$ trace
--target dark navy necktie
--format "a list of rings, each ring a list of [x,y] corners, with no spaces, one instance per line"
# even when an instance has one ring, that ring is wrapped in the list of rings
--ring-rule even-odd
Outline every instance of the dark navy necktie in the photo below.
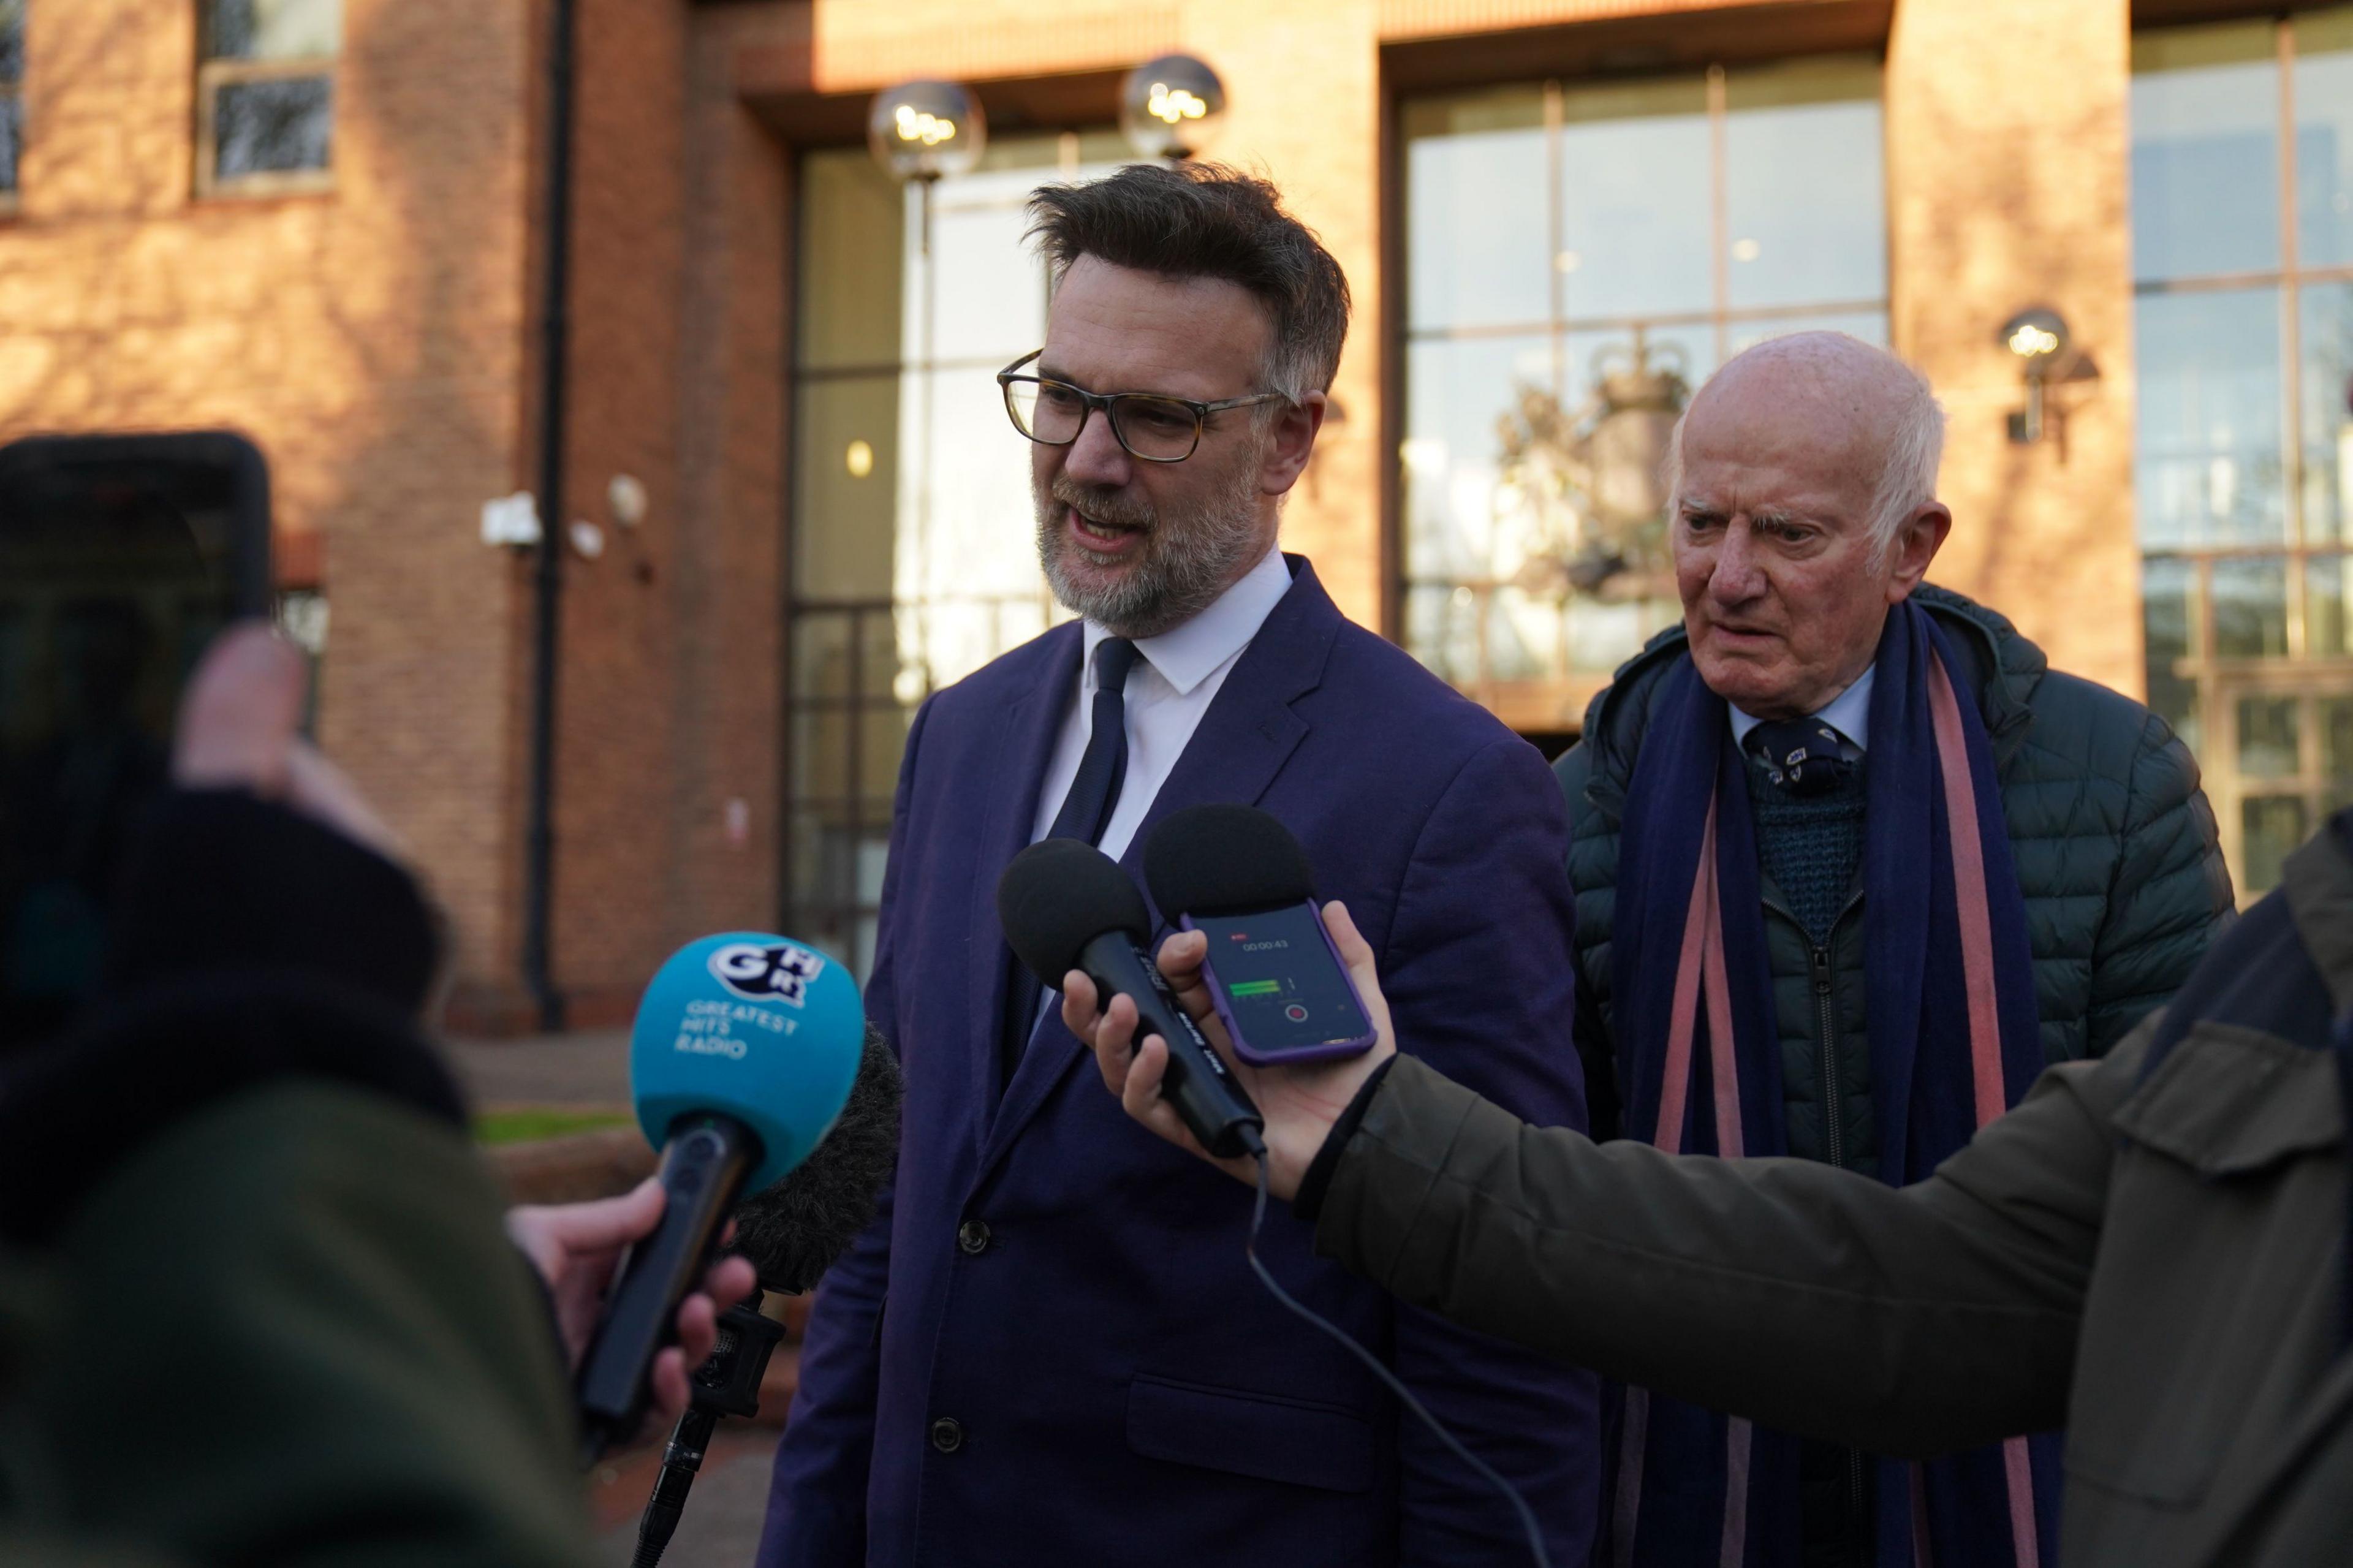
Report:
[[[1817,717],[1797,720],[1759,722],[1749,731],[1743,748],[1765,767],[1772,783],[1794,795],[1811,795],[1829,790],[1848,776],[1854,765],[1843,755],[1848,738]]]
[[[1092,700],[1088,741],[1077,771],[1046,837],[1075,838],[1098,845],[1116,807],[1127,762],[1124,687],[1140,651],[1128,638],[1108,637],[1099,645],[1094,656],[1097,687]],[[1034,1029],[1040,995],[1038,981],[1018,959],[1012,959],[1004,1027],[1000,1043],[1001,1087],[1009,1083]],[[1046,977],[1058,985],[1060,976]]]

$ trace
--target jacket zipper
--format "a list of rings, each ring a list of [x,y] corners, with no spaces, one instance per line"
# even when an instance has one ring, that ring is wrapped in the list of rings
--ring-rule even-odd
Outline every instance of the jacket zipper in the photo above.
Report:
[[[1835,1003],[1831,948],[1827,942],[1811,945],[1810,964],[1823,1081],[1826,1150],[1830,1163],[1841,1169],[1847,1166],[1842,1113],[1842,1090],[1837,1067]],[[1849,1521],[1860,1542],[1865,1533],[1863,1456],[1852,1447],[1847,1451]],[[1831,936],[1857,900],[1852,896],[1833,923]]]

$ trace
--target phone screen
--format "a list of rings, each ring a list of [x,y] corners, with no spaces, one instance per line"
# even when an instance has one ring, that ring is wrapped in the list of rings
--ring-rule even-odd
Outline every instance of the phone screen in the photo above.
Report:
[[[1371,1030],[1344,972],[1331,952],[1312,906],[1303,903],[1246,916],[1196,917],[1193,923],[1208,937],[1208,964],[1218,993],[1240,1036],[1253,1053],[1263,1056],[1361,1041]]]
[[[173,722],[183,684],[208,641],[233,618],[267,610],[267,495],[252,447],[233,437],[36,438],[0,450],[0,1050],[16,1049],[58,1033],[100,983],[110,901],[139,812],[166,780]]]

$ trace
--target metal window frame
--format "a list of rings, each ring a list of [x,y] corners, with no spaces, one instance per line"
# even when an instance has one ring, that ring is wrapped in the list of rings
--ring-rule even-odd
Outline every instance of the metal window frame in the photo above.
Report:
[[[2252,804],[2286,798],[2301,802],[2306,832],[2325,818],[2331,791],[2353,784],[2328,773],[2324,720],[2327,704],[2353,699],[2353,654],[2314,656],[2309,644],[2310,567],[2315,561],[2353,556],[2353,529],[2337,540],[2311,539],[2305,510],[2302,294],[2308,286],[2353,282],[2353,264],[2308,268],[2302,266],[2295,150],[2295,16],[2272,16],[2275,79],[2279,265],[2272,268],[2134,280],[2134,298],[2266,289],[2276,291],[2282,364],[2280,453],[2284,529],[2277,542],[2145,548],[2142,562],[2178,561],[2190,568],[2189,649],[2168,664],[2166,673],[2192,686],[2205,786],[2242,907],[2269,889],[2250,888],[2245,874],[2245,809]],[[2238,561],[2277,561],[2283,567],[2284,651],[2277,656],[2225,655],[2219,652],[2215,567]],[[2242,705],[2249,701],[2294,700],[2298,725],[2298,763],[2294,773],[2257,779],[2240,771]]]
[[[1398,239],[1395,247],[1394,326],[1398,443],[1411,434],[1402,412],[1410,394],[1409,350],[1416,344],[1511,337],[1545,337],[1549,342],[1554,395],[1566,405],[1568,378],[1567,341],[1573,333],[1698,327],[1712,329],[1717,364],[1727,357],[1733,331],[1748,323],[1843,314],[1890,313],[1891,297],[1736,308],[1731,303],[1728,166],[1728,79],[1725,63],[1715,60],[1701,72],[1708,134],[1708,227],[1711,250],[1710,302],[1706,309],[1630,316],[1571,317],[1566,312],[1566,277],[1549,261],[1564,249],[1565,96],[1573,80],[1559,77],[1398,96],[1395,110],[1400,117],[1408,100],[1442,100],[1504,87],[1535,85],[1540,89],[1546,177],[1547,318],[1540,321],[1435,327],[1415,326],[1408,312],[1407,229],[1412,219],[1411,191],[1404,172],[1409,139],[1398,133],[1394,151]],[[1401,478],[1395,481],[1390,624],[1396,639],[1407,648],[1415,595],[1430,590],[1469,591],[1474,634],[1474,675],[1457,688],[1520,731],[1556,731],[1579,726],[1587,703],[1612,679],[1608,671],[1551,673],[1530,679],[1498,679],[1490,662],[1490,634],[1496,592],[1512,584],[1491,577],[1418,575],[1409,571],[1410,522]],[[1886,134],[1884,59],[1879,69],[1882,142]],[[1688,80],[1680,70],[1657,79]],[[1887,243],[1883,189],[1882,242]]]
[[[863,898],[857,884],[859,847],[870,833],[888,833],[893,780],[871,781],[864,776],[870,722],[905,722],[914,708],[891,689],[870,690],[866,636],[871,620],[927,608],[929,599],[901,600],[897,595],[831,597],[804,594],[793,565],[796,534],[811,521],[802,514],[790,467],[800,458],[797,438],[804,389],[857,378],[920,376],[924,402],[943,372],[998,368],[998,356],[940,355],[929,341],[932,311],[927,308],[923,330],[892,361],[818,366],[801,363],[798,333],[806,301],[799,291],[809,238],[801,205],[803,156],[830,149],[814,146],[797,149],[792,211],[794,258],[791,343],[787,349],[786,527],[781,752],[778,794],[782,807],[777,842],[777,899],[782,929],[814,942],[833,944],[855,973],[860,965],[860,933],[866,921],[879,919],[879,904]],[[825,617],[846,617],[849,639],[844,687],[838,692],[802,691],[798,633],[807,622]],[[805,795],[797,787],[799,733],[806,717],[839,714],[847,756],[838,795],[823,788]],[[809,817],[850,846],[845,887],[823,886],[824,866],[807,898],[797,891],[796,831]],[[1043,609],[1050,626],[1058,609],[1041,571],[1035,594],[960,595],[958,603],[987,605],[992,617],[992,641],[1004,644],[1004,617],[1012,608]],[[1080,169],[1081,128],[1060,129],[1055,167],[1067,178]],[[920,445],[929,447],[930,410],[919,409]],[[919,496],[917,529],[929,528],[927,496]],[[903,452],[892,481],[902,483],[910,462]],[[919,286],[911,270],[902,280],[902,289]]]
[[[331,86],[331,115],[340,112],[340,56],[308,56],[281,58],[216,58],[200,60],[196,73],[196,122],[195,142],[194,193],[199,200],[232,197],[263,197],[325,193],[335,187],[335,141],[331,133],[327,165],[316,170],[271,171],[225,177],[217,175],[216,98],[222,87],[267,80],[325,78]]]

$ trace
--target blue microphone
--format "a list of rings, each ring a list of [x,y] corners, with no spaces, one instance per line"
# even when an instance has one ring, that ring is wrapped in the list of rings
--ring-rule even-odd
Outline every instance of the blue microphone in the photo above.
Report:
[[[633,1100],[646,1140],[662,1152],[659,1173],[667,1201],[658,1229],[629,1250],[579,1369],[575,1387],[590,1458],[634,1432],[645,1414],[650,1363],[674,1335],[677,1308],[707,1269],[722,1226],[744,1191],[766,1188],[802,1162],[828,1131],[844,1106],[860,1067],[866,1028],[857,984],[839,962],[787,938],[754,932],[733,932],[702,938],[681,949],[664,963],[646,990],[632,1031],[630,1070]]]

